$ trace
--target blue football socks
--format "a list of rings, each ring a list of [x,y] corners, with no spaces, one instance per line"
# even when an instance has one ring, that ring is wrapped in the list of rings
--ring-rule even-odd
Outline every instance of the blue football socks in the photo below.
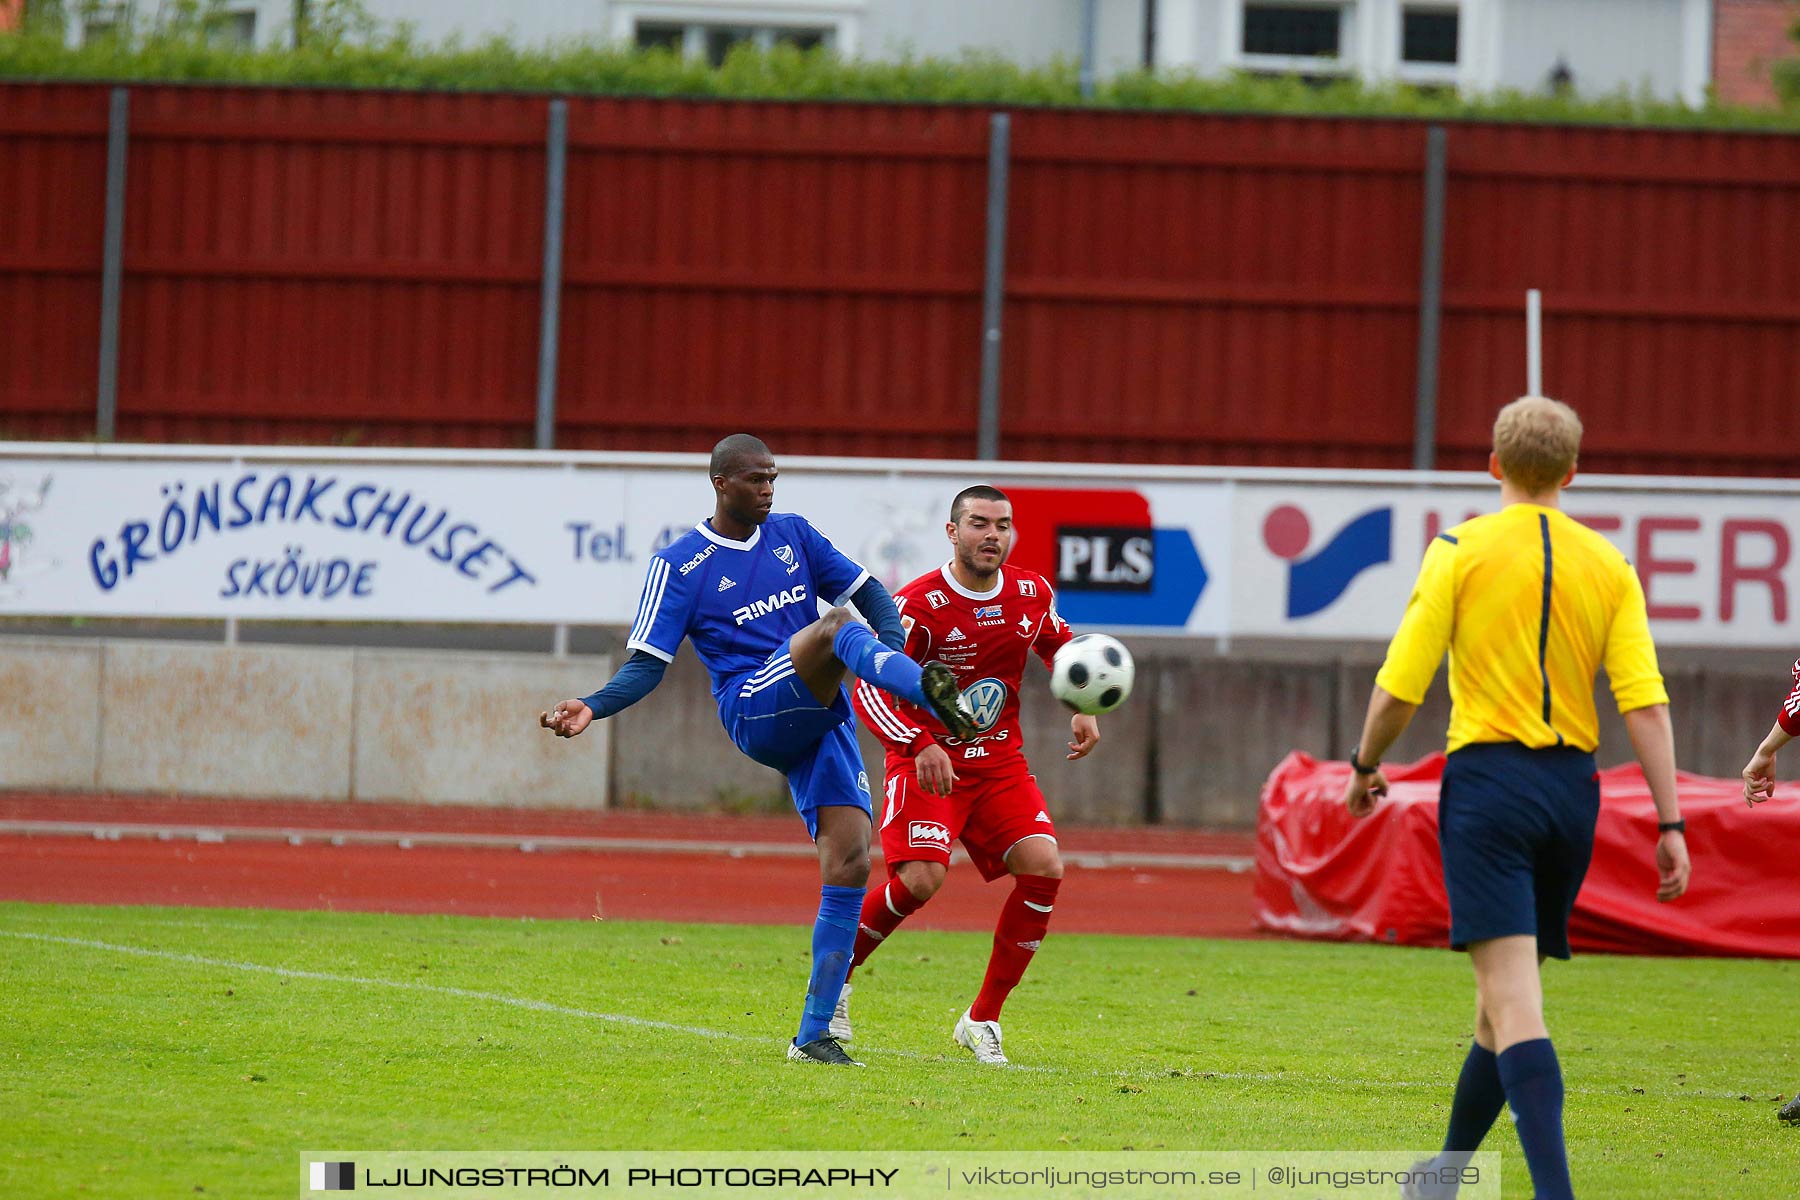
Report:
[[[880,688],[921,707],[927,707],[927,702],[921,687],[921,666],[909,657],[882,644],[868,627],[856,621],[849,621],[840,627],[834,637],[834,654],[858,677]]]
[[[1478,1044],[1472,1044],[1461,1070],[1454,1093],[1442,1161],[1456,1167],[1467,1165],[1469,1155],[1478,1149],[1506,1102],[1506,1092],[1501,1082],[1496,1054]]]
[[[815,923],[812,946],[813,966],[796,1043],[804,1045],[826,1035],[843,985],[848,977],[865,888],[822,885],[819,911]]]
[[[1527,1161],[1537,1200],[1574,1200],[1563,1132],[1564,1086],[1557,1057],[1550,1039],[1540,1038],[1514,1044],[1498,1056],[1497,1068]]]
[[[1506,1103],[1506,1093],[1501,1083],[1495,1053],[1477,1044],[1472,1044],[1461,1070],[1453,1097],[1448,1129],[1442,1151],[1432,1159],[1417,1166],[1433,1171],[1460,1172],[1467,1167]],[[1435,1200],[1455,1200],[1460,1184],[1453,1182],[1415,1185],[1415,1194]]]

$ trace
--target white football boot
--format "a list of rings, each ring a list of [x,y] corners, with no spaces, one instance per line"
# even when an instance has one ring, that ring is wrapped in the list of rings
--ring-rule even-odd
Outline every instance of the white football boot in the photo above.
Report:
[[[1000,1027],[996,1021],[975,1021],[971,1019],[969,1010],[965,1010],[955,1026],[954,1039],[973,1053],[977,1061],[984,1064],[1007,1065],[1008,1061],[1002,1050],[1002,1035]]]
[[[853,986],[847,983],[842,986],[828,1029],[829,1035],[842,1043],[853,1040],[852,1027],[848,1013],[848,1005]]]

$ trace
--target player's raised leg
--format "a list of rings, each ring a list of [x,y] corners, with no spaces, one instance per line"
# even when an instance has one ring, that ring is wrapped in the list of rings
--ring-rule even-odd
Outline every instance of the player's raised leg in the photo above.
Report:
[[[954,1037],[983,1063],[1006,1064],[998,1018],[1007,998],[1022,978],[1046,935],[1064,870],[1055,839],[1037,834],[1020,841],[1009,850],[1004,862],[1016,881],[998,919],[986,974],[976,1000],[957,1023]]]
[[[932,712],[958,737],[972,738],[978,733],[957,688],[954,674],[947,666],[936,662],[917,663],[904,654],[884,646],[872,631],[840,606],[790,637],[788,651],[796,674],[823,706],[834,703],[846,669],[873,685]]]

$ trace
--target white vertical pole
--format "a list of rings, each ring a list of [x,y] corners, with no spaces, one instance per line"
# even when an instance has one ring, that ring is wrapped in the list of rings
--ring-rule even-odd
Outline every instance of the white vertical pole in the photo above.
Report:
[[[1526,292],[1527,358],[1527,395],[1538,396],[1543,395],[1542,372],[1541,322],[1541,292],[1534,288]]]

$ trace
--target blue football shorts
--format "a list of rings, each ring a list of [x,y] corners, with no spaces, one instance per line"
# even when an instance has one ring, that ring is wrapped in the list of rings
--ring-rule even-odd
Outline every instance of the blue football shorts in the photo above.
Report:
[[[735,745],[751,759],[785,774],[796,809],[807,824],[809,836],[817,837],[817,810],[834,806],[858,807],[872,819],[871,791],[856,734],[855,718],[847,689],[841,686],[832,705],[823,707],[794,672],[785,642],[760,668],[730,682],[720,700],[721,718]]]
[[[1568,927],[1575,900],[1590,863],[1599,808],[1599,785],[1592,753],[1572,748],[1531,749],[1515,743],[1481,743],[1463,747],[1448,756],[1439,795],[1439,842],[1451,916],[1451,947],[1463,950],[1469,943],[1509,935],[1536,935],[1540,954],[1563,959],[1570,958]]]

